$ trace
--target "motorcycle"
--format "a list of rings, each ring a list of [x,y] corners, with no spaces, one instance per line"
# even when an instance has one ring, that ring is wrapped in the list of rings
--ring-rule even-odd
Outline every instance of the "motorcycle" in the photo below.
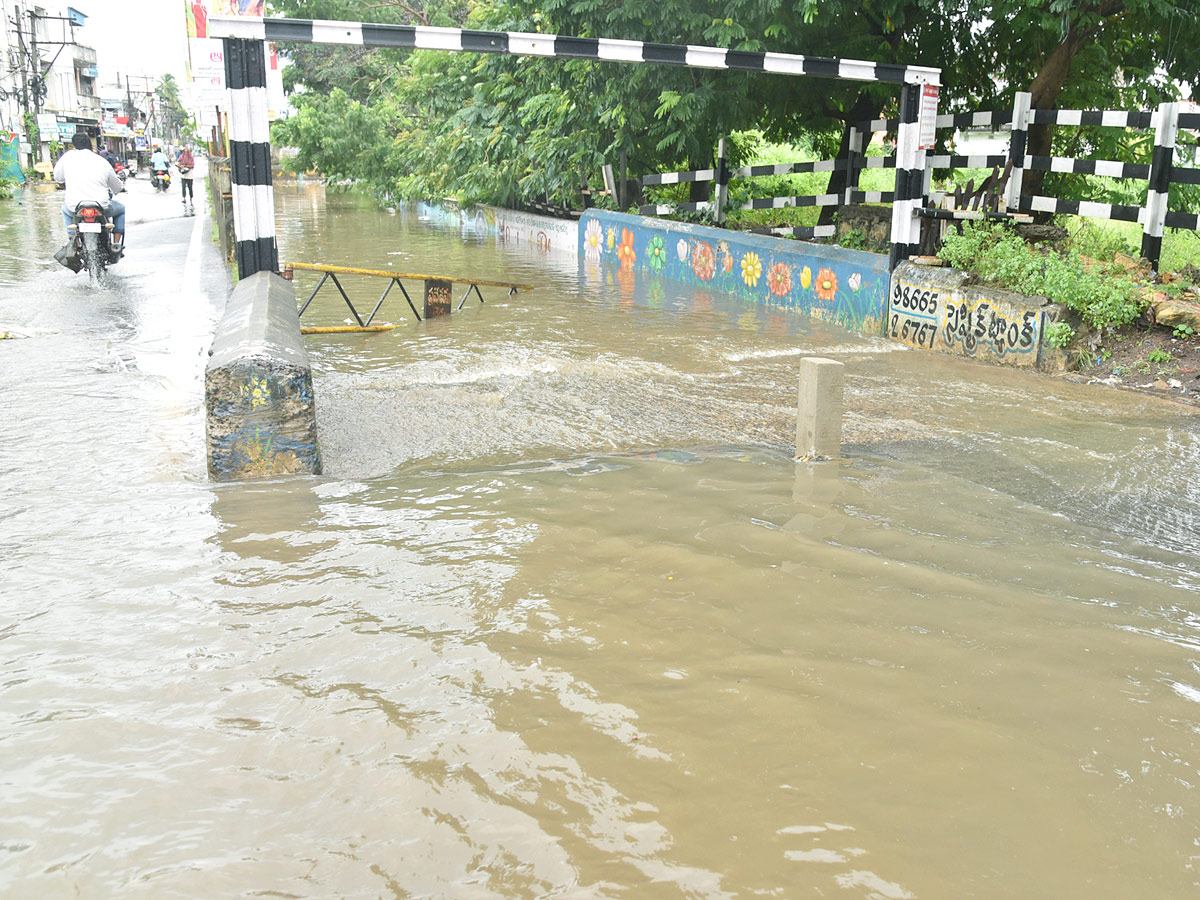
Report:
[[[125,183],[130,174],[130,170],[128,166],[118,161],[119,162],[114,163],[114,171],[123,183]]]
[[[157,191],[168,192],[171,181],[170,171],[161,169],[154,169],[152,176],[152,184]]]
[[[123,247],[114,244],[112,236],[113,226],[102,204],[85,201],[76,205],[69,230],[68,244],[55,256],[61,263],[76,272],[86,269],[91,279],[96,281],[105,272],[108,266],[117,263],[122,255]]]

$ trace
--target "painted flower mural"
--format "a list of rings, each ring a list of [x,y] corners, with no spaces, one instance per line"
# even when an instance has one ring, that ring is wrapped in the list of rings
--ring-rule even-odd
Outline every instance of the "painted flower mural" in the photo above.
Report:
[[[732,270],[733,258],[727,241],[722,240],[718,242],[718,257],[720,260],[722,270],[725,274],[729,274]]]
[[[857,291],[861,288],[862,280],[861,273],[855,272],[848,279],[848,284],[852,291]]]
[[[741,275],[744,282],[748,287],[756,287],[762,273],[762,263],[758,254],[752,251],[745,253],[741,260]]]
[[[614,227],[609,227],[607,230],[607,247],[610,253],[614,249],[616,238],[616,232]]]
[[[603,252],[603,230],[599,222],[593,219],[588,222],[585,232],[584,241],[585,257],[591,261],[597,260]]]
[[[697,277],[704,281],[711,280],[716,270],[716,260],[711,245],[706,242],[698,242],[692,254],[692,268]]]
[[[686,240],[681,238],[677,244],[676,249],[678,257],[681,262],[685,262],[688,257],[688,245]]]
[[[812,273],[810,267],[804,266],[800,276],[800,284],[803,289],[807,290],[810,286],[812,282]]]
[[[783,262],[775,262],[768,273],[767,282],[769,291],[777,297],[784,297],[792,288],[790,268]]]
[[[622,228],[621,243],[617,246],[616,251],[617,256],[623,269],[631,267],[636,260],[636,254],[634,250],[634,233],[626,228]]]
[[[663,238],[658,235],[654,235],[649,241],[646,249],[647,263],[652,271],[660,273],[667,259],[667,255]]]
[[[838,285],[837,277],[831,269],[827,268],[821,268],[817,275],[816,282],[816,292],[818,297],[825,302],[832,302],[835,298]]]

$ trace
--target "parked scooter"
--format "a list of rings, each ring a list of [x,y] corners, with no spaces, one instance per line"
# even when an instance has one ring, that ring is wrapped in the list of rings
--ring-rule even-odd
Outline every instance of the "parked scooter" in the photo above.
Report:
[[[56,255],[56,260],[77,273],[85,268],[92,280],[98,280],[109,266],[119,261],[123,253],[123,247],[115,243],[113,237],[113,225],[101,204],[86,201],[78,204],[73,214],[67,244]]]
[[[152,176],[152,184],[157,191],[166,192],[170,189],[171,178],[169,170],[159,169],[154,169]]]

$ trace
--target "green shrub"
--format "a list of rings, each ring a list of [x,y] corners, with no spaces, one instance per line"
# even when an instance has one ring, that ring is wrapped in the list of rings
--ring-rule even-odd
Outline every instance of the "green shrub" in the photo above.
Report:
[[[1102,329],[1127,325],[1136,319],[1145,307],[1145,300],[1126,273],[1107,273],[1094,266],[1088,268],[1083,265],[1077,252],[1064,255],[1036,251],[1002,223],[969,223],[965,224],[961,234],[951,233],[944,240],[940,255],[951,264],[974,274],[983,281],[1026,294],[1047,296],[1079,314],[1087,325]]]
[[[1074,336],[1074,329],[1067,323],[1062,321],[1053,323],[1047,328],[1045,333],[1047,342],[1052,346],[1061,348],[1066,347]]]

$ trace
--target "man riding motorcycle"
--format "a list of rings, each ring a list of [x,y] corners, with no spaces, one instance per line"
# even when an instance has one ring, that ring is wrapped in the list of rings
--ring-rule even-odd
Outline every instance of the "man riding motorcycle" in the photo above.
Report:
[[[65,188],[65,197],[61,210],[69,235],[75,209],[79,203],[90,202],[102,205],[113,224],[112,249],[115,254],[121,254],[124,248],[125,210],[124,205],[111,197],[124,189],[122,183],[109,164],[92,150],[91,140],[87,134],[81,132],[75,134],[72,139],[73,149],[66,152],[55,165],[53,171],[53,180]]]
[[[152,177],[157,180],[159,173],[169,173],[170,163],[167,154],[162,151],[161,147],[155,145],[151,160],[151,167]]]

